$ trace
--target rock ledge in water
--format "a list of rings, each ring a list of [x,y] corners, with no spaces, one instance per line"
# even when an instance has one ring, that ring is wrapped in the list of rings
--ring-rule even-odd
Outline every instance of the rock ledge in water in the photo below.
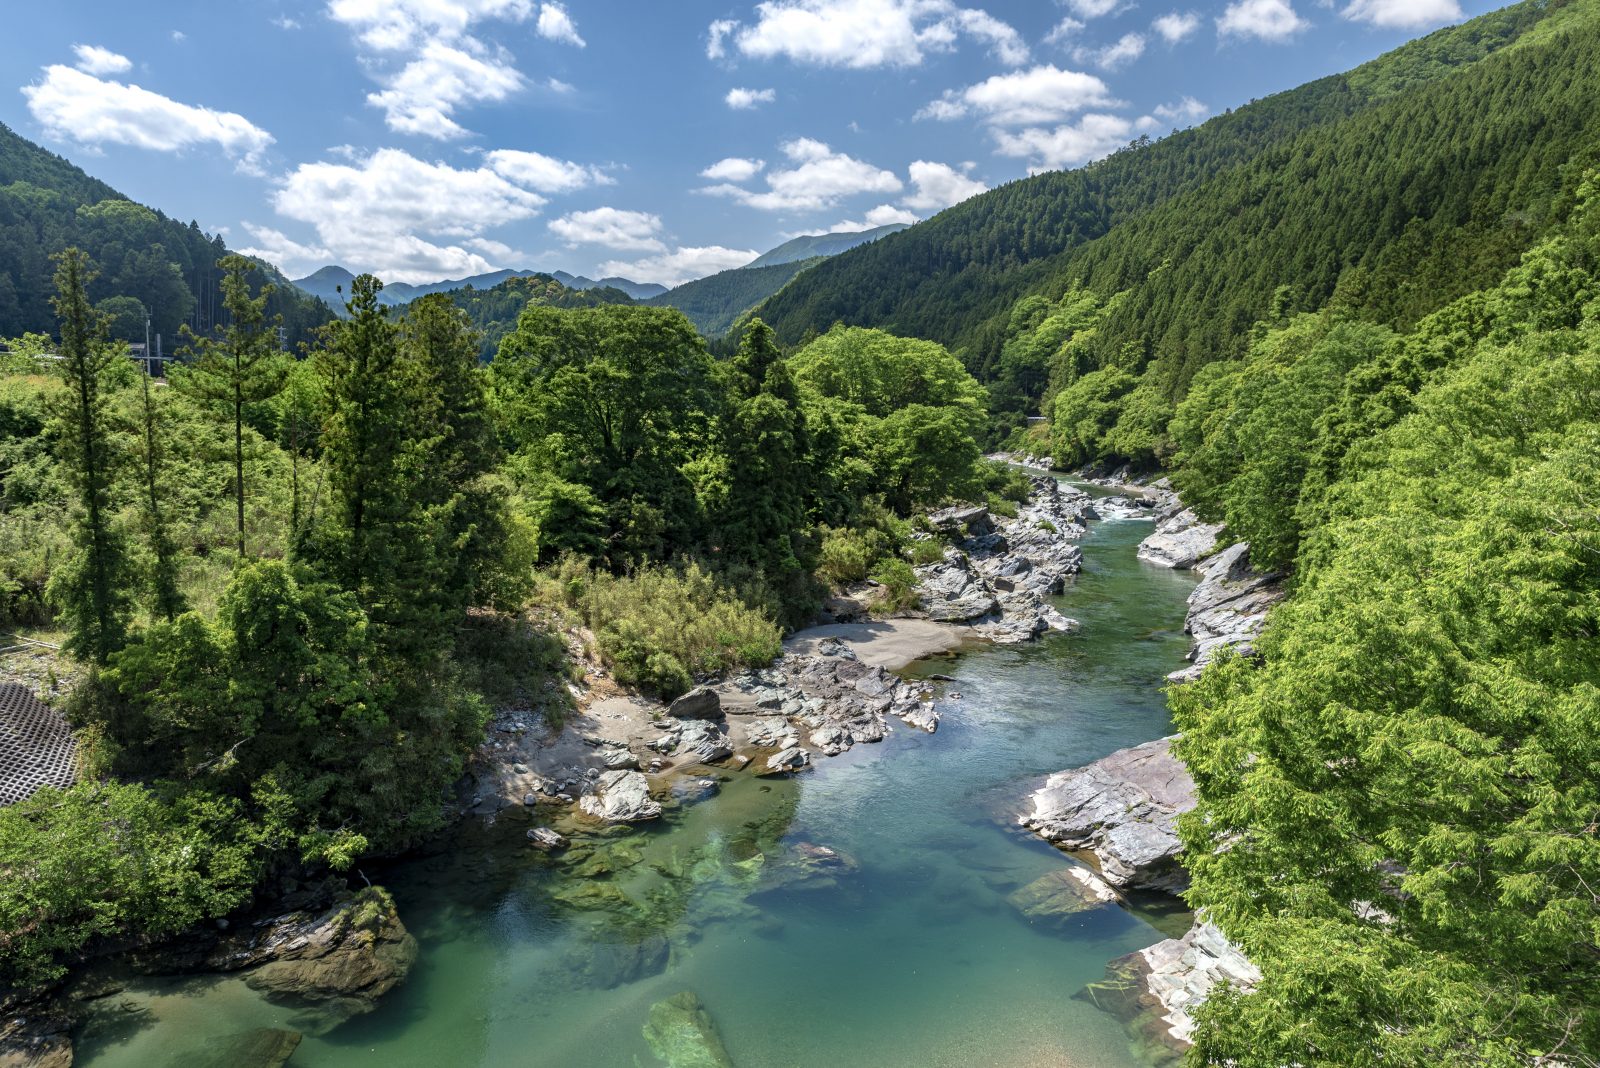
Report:
[[[581,798],[579,804],[583,812],[598,819],[615,823],[644,821],[660,817],[662,810],[661,805],[650,798],[648,782],[642,773],[632,770],[614,770],[601,773],[595,781],[594,791]]]
[[[1116,752],[1084,767],[1053,774],[1032,797],[1033,810],[1020,817],[1019,823],[1062,848],[1092,851],[1099,861],[1106,881],[1118,888],[1147,888],[1178,892],[1187,885],[1187,875],[1178,862],[1182,847],[1176,831],[1177,817],[1195,806],[1194,783],[1183,763],[1170,753],[1171,737]]]
[[[1195,1026],[1194,1013],[1218,984],[1225,982],[1248,994],[1260,980],[1260,971],[1216,926],[1202,919],[1180,939],[1170,939],[1114,960],[1107,966],[1107,981],[1088,986],[1079,996],[1118,1015],[1133,1033],[1170,1052],[1190,1046]]]

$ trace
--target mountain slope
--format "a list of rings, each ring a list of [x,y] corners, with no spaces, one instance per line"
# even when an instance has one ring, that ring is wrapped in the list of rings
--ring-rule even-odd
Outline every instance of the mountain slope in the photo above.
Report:
[[[632,299],[642,299],[666,293],[666,287],[653,283],[637,283],[623,278],[608,278],[597,281],[563,272],[545,272],[504,269],[466,278],[416,284],[388,282],[378,297],[385,306],[400,306],[429,293],[446,292],[471,288],[480,291],[489,290],[513,278],[553,279],[569,290],[578,291],[598,288],[619,290]],[[345,267],[330,264],[303,278],[294,280],[293,284],[341,309],[355,274]],[[342,287],[344,296],[335,288]]]
[[[487,360],[496,352],[503,337],[515,327],[524,308],[531,306],[566,308],[594,307],[603,304],[633,304],[633,300],[627,293],[609,286],[593,286],[581,290],[570,288],[550,274],[514,275],[492,286],[481,289],[472,285],[445,291],[444,295],[454,304],[466,312],[473,325],[483,334],[481,356]],[[395,305],[395,315],[406,305]]]
[[[893,240],[856,248],[803,274],[756,310],[788,343],[839,320],[937,340],[955,347],[983,377],[996,378],[1012,306],[1029,293],[1057,296],[1075,279],[1103,295],[1128,292],[1102,323],[1088,355],[1093,366],[1161,364],[1168,394],[1180,393],[1198,365],[1239,352],[1251,324],[1285,301],[1289,310],[1321,306],[1340,285],[1375,319],[1404,323],[1495,277],[1544,229],[1561,194],[1561,168],[1572,157],[1592,153],[1600,130],[1600,82],[1580,76],[1600,47],[1594,0],[1561,5],[1531,0],[1409,44],[1364,66],[1257,102],[1152,144],[1144,142],[1080,170],[1045,174],[1001,187],[948,210]]]
[[[780,289],[804,269],[821,261],[822,257],[782,262],[766,266],[750,266],[726,271],[689,282],[644,302],[656,306],[669,306],[682,310],[704,336],[714,337],[727,333],[744,313]]]
[[[186,225],[131,200],[63,158],[45,150],[0,124],[0,337],[30,332],[53,333],[57,322],[49,302],[53,292],[51,255],[73,244],[87,251],[101,272],[90,288],[91,299],[101,303],[117,297],[136,299],[149,313],[152,331],[161,335],[168,352],[177,345],[179,328],[185,324],[203,331],[214,325],[221,306],[220,275],[214,264],[229,251],[220,238],[207,235],[193,222]],[[269,304],[269,313],[281,315],[291,344],[307,339],[310,331],[331,317],[331,309],[291,286],[276,269],[263,263],[255,283],[270,281],[279,287]],[[143,337],[142,315],[118,316],[121,332]]]
[[[744,267],[748,269],[784,264],[821,257],[833,256],[908,228],[908,224],[894,223],[862,231],[799,236],[765,253]]]

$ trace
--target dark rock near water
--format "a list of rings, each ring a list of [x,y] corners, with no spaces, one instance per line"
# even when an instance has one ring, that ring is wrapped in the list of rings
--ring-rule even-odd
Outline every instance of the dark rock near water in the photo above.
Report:
[[[278,1068],[287,1063],[302,1041],[302,1034],[298,1031],[273,1028],[259,1028],[209,1042],[206,1046],[182,1057],[181,1064],[186,1068]]]
[[[1052,843],[1069,850],[1090,850],[1099,861],[1105,879],[1117,888],[1145,888],[1178,891],[1187,886],[1187,875],[1178,862],[1182,847],[1176,829],[1177,816],[1195,807],[1194,783],[1183,763],[1170,753],[1170,737],[1119,751],[1086,766],[1053,774],[1032,797],[1032,808],[1018,822]]]
[[[1086,867],[1075,865],[1050,872],[1008,895],[1008,901],[1031,924],[1047,928],[1059,928],[1067,925],[1066,921],[1078,914],[1108,905],[1120,903],[1122,898],[1105,879]]]
[[[592,941],[576,947],[566,953],[563,959],[563,976],[576,985],[599,989],[609,989],[660,974],[666,969],[670,958],[670,945],[662,934],[652,934],[636,940],[608,941]]]
[[[708,686],[701,685],[694,688],[673,700],[668,707],[668,715],[676,719],[705,719],[716,718],[721,715],[721,702],[717,691]]]

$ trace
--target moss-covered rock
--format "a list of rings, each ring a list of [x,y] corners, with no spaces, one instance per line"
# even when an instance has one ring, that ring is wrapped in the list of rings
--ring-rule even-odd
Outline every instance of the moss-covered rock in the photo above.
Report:
[[[643,1033],[653,1052],[671,1068],[733,1068],[733,1064],[721,1042],[710,1016],[694,993],[685,991],[652,1005]]]

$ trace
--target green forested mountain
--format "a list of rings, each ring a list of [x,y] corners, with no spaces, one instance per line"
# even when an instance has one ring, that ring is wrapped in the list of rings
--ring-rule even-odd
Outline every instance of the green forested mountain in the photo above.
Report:
[[[203,233],[195,222],[185,225],[127,198],[74,165],[24,139],[0,123],[0,338],[29,332],[54,333],[56,318],[49,302],[54,293],[52,255],[71,245],[85,249],[101,271],[89,288],[90,299],[113,316],[113,333],[125,340],[144,340],[144,311],[149,313],[151,330],[162,335],[169,352],[177,346],[180,326],[188,325],[203,334],[217,324],[222,307],[220,259],[228,253],[222,239]],[[272,282],[279,288],[269,301],[269,314],[280,315],[291,345],[333,316],[330,307],[301,293],[270,265],[260,264],[255,282]]]
[[[610,289],[619,291],[631,299],[643,299],[667,292],[665,287],[651,283],[637,283],[627,279],[612,277],[598,281],[560,271],[551,273],[504,269],[466,278],[418,284],[386,283],[378,297],[384,306],[403,305],[430,293],[472,289],[482,292],[492,289],[510,280],[536,278],[553,279],[568,290]],[[303,278],[292,280],[295,286],[341,310],[356,275],[342,266],[328,265]]]
[[[1581,75],[1600,49],[1600,22],[1593,1],[1529,1],[1425,37],[1356,70],[1266,98],[1154,143],[1142,142],[1081,170],[1046,174],[1007,185],[948,210],[892,240],[857,248],[808,272],[758,308],[786,342],[835,321],[874,326],[952,344],[983,378],[996,379],[1013,307],[1030,293],[1055,299],[1075,281],[1104,297],[1124,293],[1081,354],[1080,372],[1114,364],[1137,373],[1155,364],[1158,390],[1170,401],[1206,361],[1241,353],[1252,324],[1275,309],[1317,309],[1333,298],[1375,321],[1404,326],[1461,293],[1489,284],[1559,215],[1576,168],[1600,146],[1600,82]]]
[[[798,236],[770,250],[743,267],[747,269],[784,264],[821,257],[834,256],[908,228],[908,224],[894,223],[861,231]]]
[[[486,360],[498,349],[501,339],[514,328],[523,310],[530,306],[565,308],[593,307],[604,304],[633,304],[633,300],[627,293],[615,288],[598,286],[580,290],[568,288],[549,274],[536,274],[527,276],[514,276],[482,290],[472,285],[445,291],[443,296],[465,313],[473,327],[481,336],[481,354]]]
[[[749,266],[726,271],[704,278],[691,281],[644,302],[654,306],[675,307],[682,311],[706,337],[715,337],[727,333],[742,315],[780,289],[801,272],[821,259],[793,260],[765,266]]]

